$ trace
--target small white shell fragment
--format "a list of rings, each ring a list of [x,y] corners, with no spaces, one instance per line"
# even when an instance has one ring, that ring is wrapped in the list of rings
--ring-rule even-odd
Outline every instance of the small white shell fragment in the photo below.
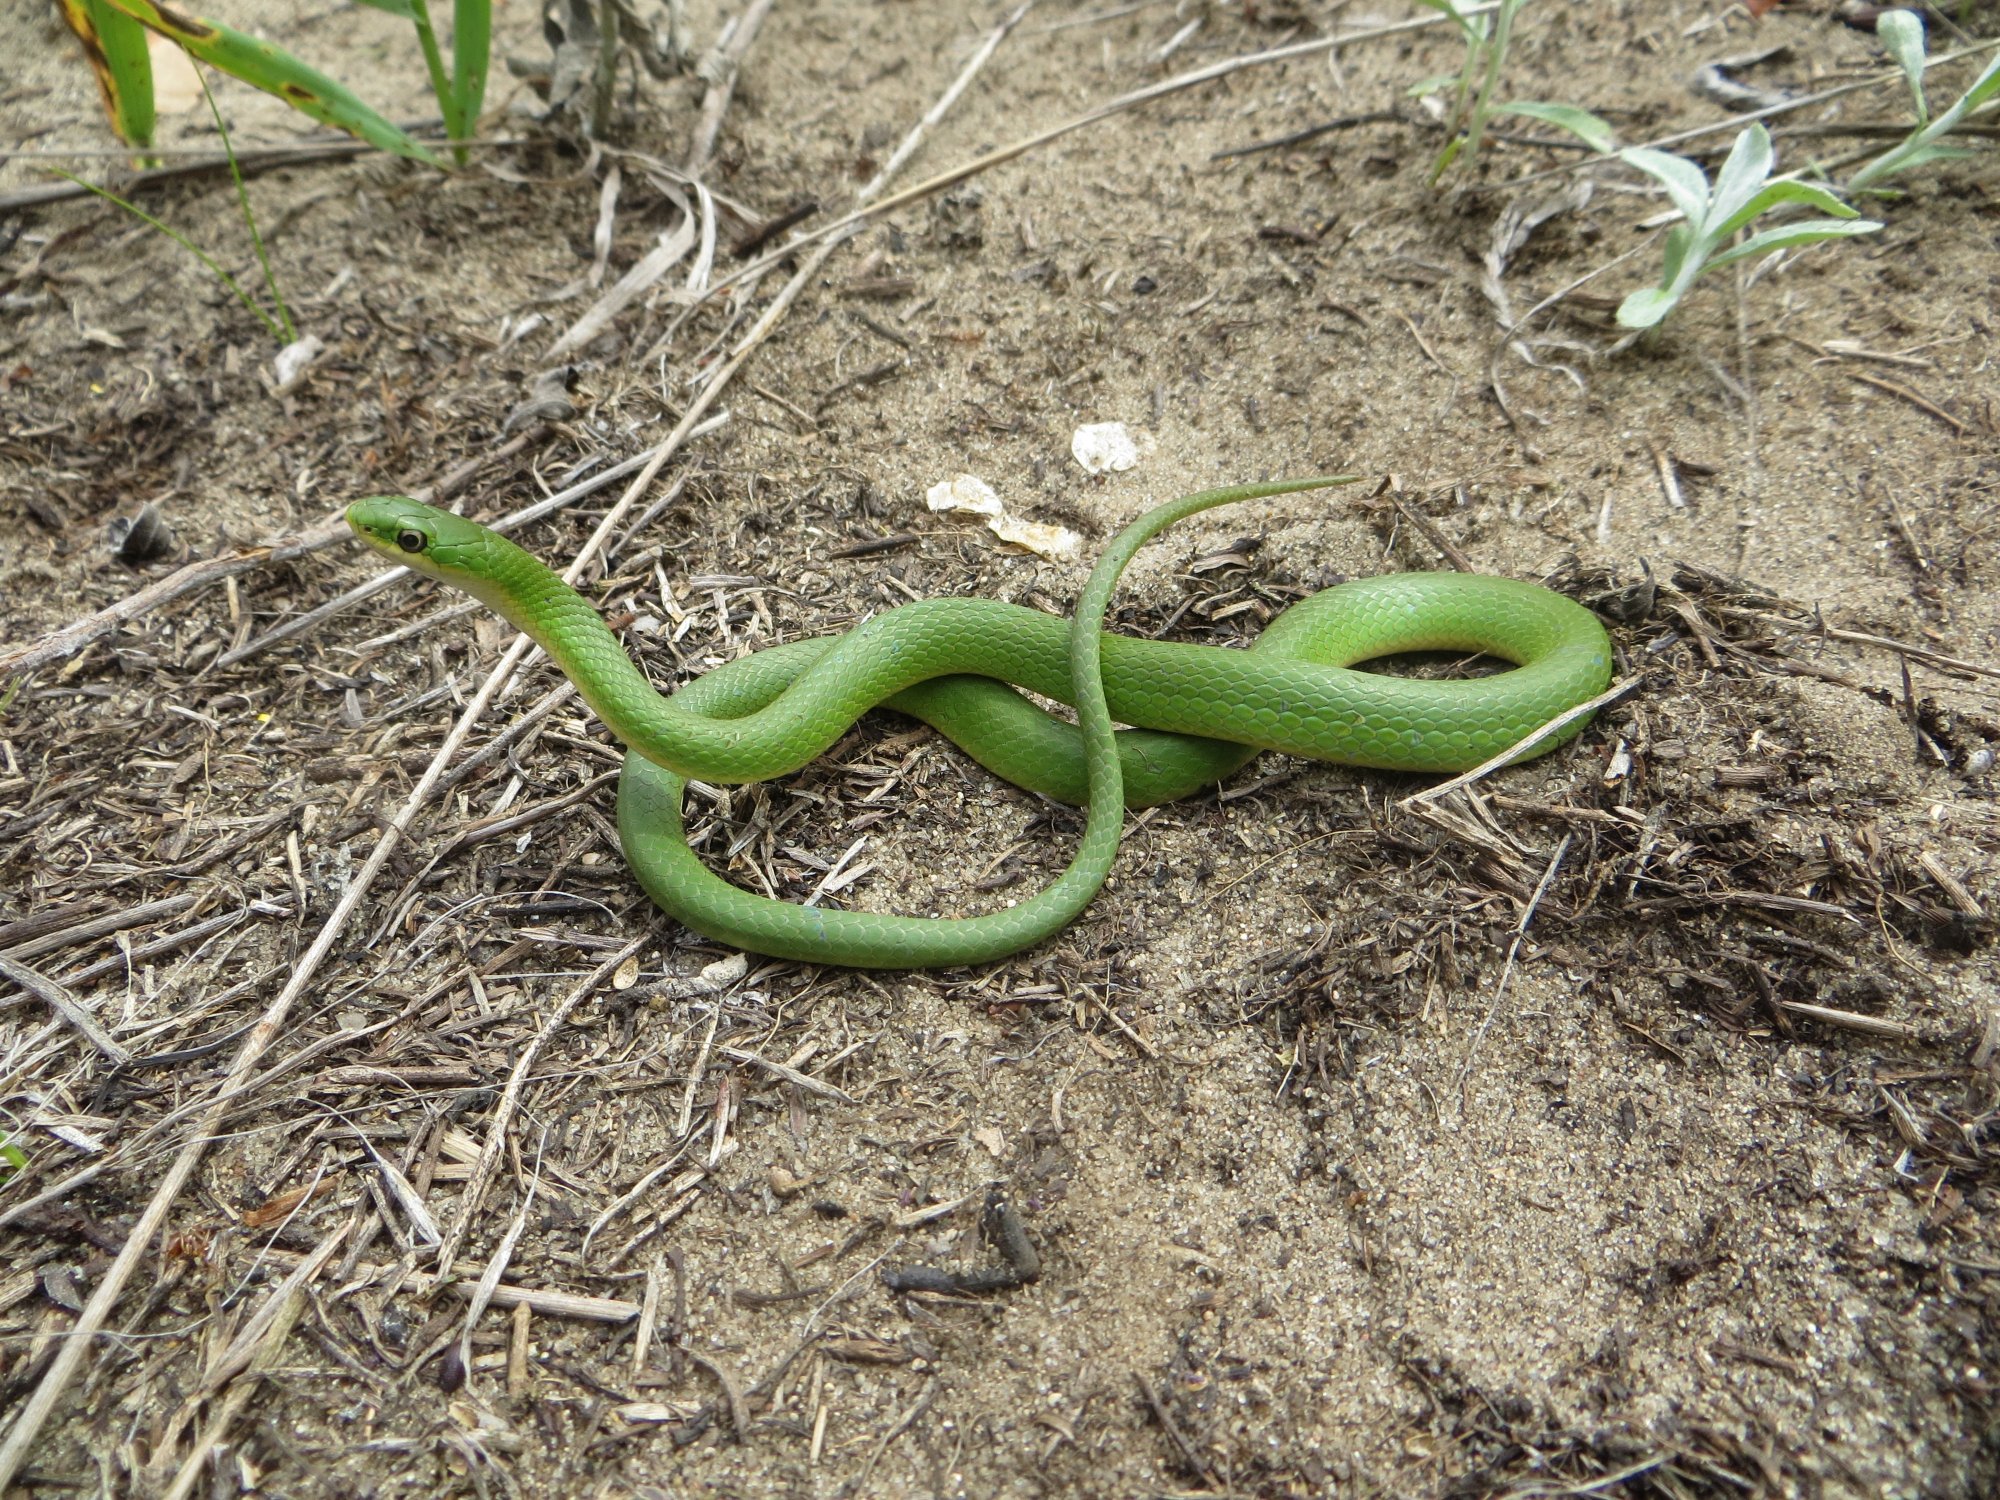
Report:
[[[989,527],[1001,540],[1054,560],[1072,560],[1080,554],[1082,540],[1079,534],[1060,526],[1024,520],[1008,516],[999,516],[989,520]]]
[[[1082,537],[1067,528],[1010,516],[993,488],[975,475],[960,474],[929,489],[925,497],[928,508],[935,512],[954,511],[980,515],[999,539],[1053,560],[1071,560],[1081,553]]]
[[[1602,784],[1611,787],[1618,785],[1630,775],[1632,767],[1632,756],[1626,741],[1620,738],[1607,762],[1601,777]]]
[[[932,487],[926,494],[926,504],[933,512],[956,511],[968,512],[990,518],[998,518],[1004,514],[1004,508],[996,492],[983,480],[974,475],[962,473]]]
[[[314,360],[323,352],[325,345],[319,337],[309,334],[279,350],[273,361],[276,380],[275,394],[282,395],[289,394],[297,385]]]
[[[1125,424],[1118,422],[1080,425],[1073,434],[1071,449],[1073,457],[1086,472],[1093,475],[1109,472],[1121,472],[1135,468],[1140,459],[1139,448]]]

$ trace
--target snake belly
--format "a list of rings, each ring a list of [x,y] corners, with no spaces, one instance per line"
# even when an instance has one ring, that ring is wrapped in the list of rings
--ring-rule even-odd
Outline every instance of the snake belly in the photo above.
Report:
[[[1338,585],[1290,606],[1247,651],[1108,635],[1100,627],[1119,574],[1142,544],[1174,522],[1213,507],[1351,481],[1326,476],[1210,490],[1159,506],[1119,533],[1098,562],[1070,621],[993,600],[927,600],[886,611],[844,635],[767,648],[700,677],[668,698],[654,690],[591,606],[538,561],[483,526],[403,497],[373,497],[349,507],[350,527],[379,554],[471,593],[536,640],[629,751],[620,779],[618,826],[626,860],[659,908],[709,938],[772,957],[877,968],[939,967],[988,961],[1033,945],[1069,924],[1100,888],[1115,861],[1124,808],[1172,800],[1224,776],[1266,748],[1338,763],[1408,772],[1459,772],[1487,761],[1604,689],[1611,671],[1610,642],[1595,615],[1553,591],[1513,580],[1455,573],[1394,574]],[[751,894],[710,873],[687,843],[682,808],[686,779],[744,783],[787,773],[815,758],[873,706],[898,708],[932,724],[996,774],[1032,791],[1089,809],[1073,862],[1050,887],[999,912],[955,919],[811,908]],[[1473,680],[1408,679],[1352,670],[1354,662],[1425,649],[1483,653],[1515,663],[1514,670]],[[1073,705],[1078,724],[1058,721],[1021,697],[1016,687]],[[1582,730],[1581,718],[1521,750],[1518,760],[1544,753]]]

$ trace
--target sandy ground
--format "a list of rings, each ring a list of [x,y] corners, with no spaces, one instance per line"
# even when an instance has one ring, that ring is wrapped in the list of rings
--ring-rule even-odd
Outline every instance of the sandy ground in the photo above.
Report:
[[[1237,644],[1290,600],[1341,577],[1448,564],[1554,583],[1603,612],[1635,688],[1570,748],[1425,812],[1412,780],[1267,756],[1216,790],[1133,820],[1114,881],[1071,931],[1011,962],[943,975],[857,974],[753,960],[718,989],[688,980],[729,955],[654,913],[618,861],[606,734],[541,665],[480,719],[453,775],[341,928],[148,1252],[11,1494],[201,1494],[1987,1496],[2000,1480],[1991,1370],[2000,1338],[1992,777],[2000,523],[1990,300],[2000,269],[1990,153],[1916,176],[1876,237],[1709,279],[1659,335],[1614,355],[1609,307],[1656,270],[1663,197],[1520,122],[1434,190],[1435,131],[1405,90],[1456,61],[1435,29],[1262,64],[1115,116],[873,222],[815,275],[721,399],[729,420],[667,465],[587,588],[663,684],[765,643],[828,632],[911,597],[980,594],[1065,610],[1102,540],[1156,500],[1216,484],[1339,469],[1397,481],[1201,517],[1141,556],[1119,597],[1118,628]],[[294,391],[276,394],[264,330],[173,243],[94,201],[0,211],[0,655],[195,563],[320,529],[359,493],[424,489],[496,517],[658,443],[797,261],[687,312],[684,264],[580,351],[556,404],[511,417],[586,306],[606,172],[618,167],[606,283],[669,232],[706,85],[626,64],[606,151],[529,120],[530,85],[496,76],[489,148],[454,176],[367,154],[255,175],[248,188],[296,320],[328,348]],[[0,1126],[26,1159],[0,1186],[0,1409],[26,1401],[232,1064],[510,637],[432,587],[402,583],[268,645],[261,638],[379,571],[345,543],[251,562],[0,688],[0,953],[66,988],[125,1064],[12,985],[0,994]],[[885,716],[799,776],[695,808],[710,863],[795,900],[860,865],[836,901],[955,914],[1020,897],[1061,867],[1081,819],[999,786],[927,733]],[[826,0],[777,7],[751,49],[704,182],[726,201],[714,284],[738,275],[730,245],[806,198],[840,213],[1002,17],[997,8]],[[1653,0],[1530,4],[1504,92],[1591,105],[1631,143],[1729,119],[1689,83],[1703,64],[1782,46],[1738,78],[1798,95],[1881,74],[1875,42],[1816,2],[1766,15]],[[1033,8],[897,178],[907,186],[1163,76],[1416,13],[1363,3]],[[0,193],[114,164],[93,92],[38,5],[4,14]],[[425,113],[417,55],[392,17],[330,3],[233,8],[400,114]],[[1041,559],[923,505],[927,488],[978,474],[1020,515],[1082,533],[1081,560]],[[1901,118],[1900,83],[1777,116],[1780,164],[1847,161],[1871,140],[1832,128]],[[1018,1210],[1041,1276],[999,1291],[897,1291],[883,1273],[1003,1266],[980,1226],[994,1189]],[[201,177],[147,190],[148,209],[255,275],[227,184]],[[1110,420],[1140,435],[1138,467],[1092,479],[1069,456],[1075,427]],[[153,501],[174,539],[155,562],[114,559],[105,527]],[[546,559],[571,557],[621,485],[521,534]],[[241,147],[300,133],[283,109],[223,90]],[[503,1291],[460,1348],[465,1286],[498,1260]],[[533,13],[503,8],[506,52],[547,60]],[[424,1221],[453,1237],[455,1274],[438,1283]],[[1601,269],[1593,282],[1504,339],[1542,299]],[[702,48],[725,15],[691,5]],[[191,114],[165,140],[213,142]]]

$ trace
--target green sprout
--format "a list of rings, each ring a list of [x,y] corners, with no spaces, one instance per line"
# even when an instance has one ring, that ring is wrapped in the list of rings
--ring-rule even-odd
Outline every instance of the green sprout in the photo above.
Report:
[[[453,70],[446,69],[430,17],[427,0],[361,0],[373,8],[411,21],[417,35],[448,138],[458,144],[474,134],[487,83],[491,30],[491,0],[455,0],[453,15]],[[455,160],[463,167],[468,157],[463,145],[454,144]]]
[[[64,16],[79,39],[95,73],[114,129],[141,154],[151,146],[154,127],[153,80],[145,33],[149,30],[180,44],[194,58],[282,100],[309,117],[357,136],[383,150],[436,165],[436,157],[343,85],[277,47],[216,22],[191,18],[149,0],[62,0]],[[376,8],[413,22],[449,136],[461,163],[465,156],[461,143],[473,133],[485,93],[491,46],[491,0],[454,0],[453,70],[447,72],[430,21],[427,0],[364,0]]]
[[[104,107],[119,138],[136,149],[139,166],[158,165],[150,153],[156,122],[153,77],[144,26],[105,0],[62,0],[62,14],[82,45],[86,57],[98,81]]]
[[[1875,232],[1882,224],[1857,217],[1859,212],[1825,189],[1791,179],[1770,180],[1776,160],[1767,130],[1755,123],[1737,136],[1712,188],[1706,174],[1691,160],[1649,148],[1632,148],[1621,153],[1622,160],[1661,181],[1682,218],[1667,234],[1661,284],[1631,292],[1616,312],[1617,321],[1626,328],[1645,329],[1656,325],[1670,313],[1699,277],[1709,270],[1781,249]],[[1798,204],[1833,217],[1806,219],[1755,232],[1739,243],[1730,244],[1737,234],[1772,209]]]
[[[1615,143],[1611,127],[1597,116],[1575,105],[1537,101],[1496,102],[1494,97],[1510,45],[1515,21],[1527,0],[1502,0],[1494,11],[1466,11],[1457,0],[1417,0],[1452,21],[1466,47],[1465,57],[1459,73],[1423,80],[1408,91],[1416,97],[1454,88],[1454,100],[1448,119],[1449,140],[1432,165],[1431,180],[1434,184],[1461,154],[1470,162],[1475,158],[1490,121],[1503,115],[1535,119],[1570,132],[1595,151],[1608,154]]]
[[[277,317],[266,312],[228,270],[188,237],[121,196],[59,168],[50,168],[55,174],[118,207],[176,242],[199,260],[282,345],[296,342],[298,336],[271,264],[252,209],[228,129],[199,66],[195,73],[219,132],[235,186],[242,216],[249,232]]]
[[[1924,87],[1924,75],[1928,64],[1923,23],[1914,12],[1898,9],[1884,12],[1877,21],[1877,36],[1904,72],[1912,97],[1916,126],[1905,139],[1865,165],[1848,179],[1849,192],[1877,190],[1876,185],[1896,175],[1936,161],[1969,155],[1961,148],[1942,144],[1944,138],[1960,127],[1969,115],[2000,92],[2000,55],[1995,56],[1960,98],[1944,113],[1931,118]]]

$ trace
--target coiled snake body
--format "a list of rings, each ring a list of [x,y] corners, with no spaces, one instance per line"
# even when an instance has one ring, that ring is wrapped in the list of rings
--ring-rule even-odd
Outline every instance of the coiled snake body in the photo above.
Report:
[[[1571,600],[1529,583],[1468,574],[1397,574],[1341,584],[1291,606],[1245,651],[1102,634],[1102,619],[1119,575],[1139,547],[1168,525],[1209,508],[1348,481],[1324,477],[1209,490],[1153,509],[1114,538],[1086,584],[1071,622],[992,600],[929,600],[886,611],[844,635],[761,650],[661,696],[587,602],[522,549],[478,524],[400,496],[365,498],[347,511],[356,536],[382,555],[475,595],[539,644],[628,750],[619,790],[619,828],[626,859],[656,905],[701,933],[752,952],[812,962],[890,968],[966,965],[1007,955],[1057,932],[1081,912],[1111,872],[1125,808],[1171,800],[1228,773],[1263,749],[1396,771],[1457,772],[1483,763],[1604,688],[1610,673],[1610,644],[1597,618]],[[744,783],[785,774],[811,761],[878,704],[930,721],[995,773],[1033,791],[1088,807],[1085,831],[1069,869],[1042,892],[1000,912],[964,918],[918,918],[807,907],[748,894],[707,871],[687,843],[681,814],[685,778]],[[1417,680],[1349,670],[1359,660],[1420,649],[1480,652],[1516,663],[1516,670],[1474,680]],[[1003,683],[1073,704],[1079,724],[1056,721]],[[1530,746],[1520,758],[1543,753],[1580,731],[1580,720]]]

